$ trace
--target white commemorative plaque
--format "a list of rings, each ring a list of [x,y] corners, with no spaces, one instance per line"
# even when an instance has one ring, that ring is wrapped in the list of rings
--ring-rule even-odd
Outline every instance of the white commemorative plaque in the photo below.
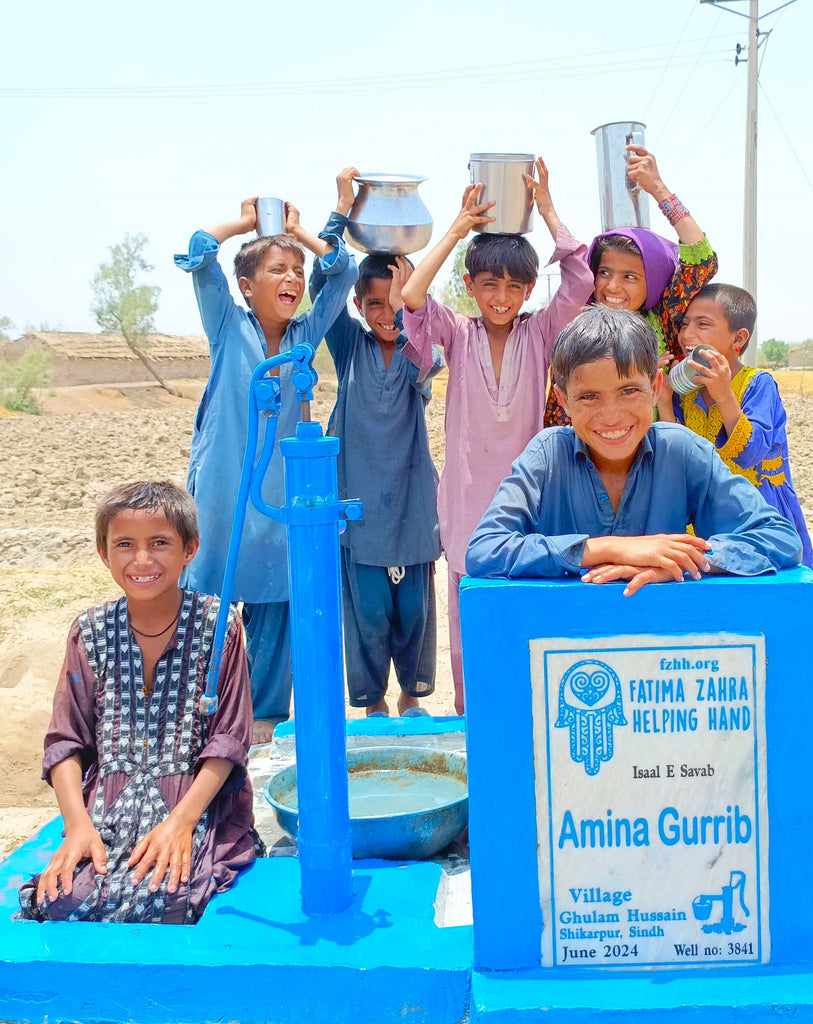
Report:
[[[542,946],[543,964],[555,967],[665,968],[767,963],[770,957],[765,727],[765,659],[763,634],[695,633],[530,640],[533,706],[540,893],[544,922]]]

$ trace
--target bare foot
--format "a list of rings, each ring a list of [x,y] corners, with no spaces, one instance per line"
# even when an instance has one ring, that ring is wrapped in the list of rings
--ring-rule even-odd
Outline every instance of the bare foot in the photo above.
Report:
[[[389,715],[389,708],[385,698],[383,698],[376,703],[366,708],[366,715],[369,716],[375,713]]]
[[[274,733],[274,723],[264,720],[254,720],[252,738],[252,745],[258,745],[270,743],[272,741]]]
[[[398,710],[399,716],[403,716],[404,712],[412,708],[419,708],[419,702],[417,698],[401,692],[398,699]]]

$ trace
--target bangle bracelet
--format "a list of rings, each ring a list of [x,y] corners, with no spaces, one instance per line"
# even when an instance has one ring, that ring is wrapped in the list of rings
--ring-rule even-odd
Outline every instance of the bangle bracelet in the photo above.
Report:
[[[689,211],[680,201],[673,192],[665,199],[658,204],[664,215],[673,227],[680,220],[689,215]]]

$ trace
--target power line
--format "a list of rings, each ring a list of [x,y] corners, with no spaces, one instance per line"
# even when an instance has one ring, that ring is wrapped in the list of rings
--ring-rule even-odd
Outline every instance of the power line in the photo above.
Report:
[[[675,172],[690,157],[694,149],[704,136],[706,132],[716,118],[739,83],[739,80],[735,78],[731,86],[714,112],[689,147],[684,150],[681,158],[674,167]]]
[[[642,120],[646,122],[647,115],[648,111],[658,92],[672,61],[695,10],[694,3],[692,3],[689,9],[689,13],[667,63],[652,93],[642,116]]]
[[[765,90],[761,82],[759,82],[759,87],[763,96],[769,107],[784,138],[809,188],[813,191],[813,184],[808,177],[806,170],[802,162],[798,156]]]
[[[193,99],[219,97],[264,96],[273,95],[354,92],[374,89],[380,91],[417,87],[432,88],[440,85],[497,84],[532,79],[587,77],[606,74],[614,69],[628,70],[654,70],[661,66],[662,56],[652,55],[652,46],[630,47],[628,51],[607,50],[568,57],[423,72],[376,76],[339,83],[329,79],[318,79],[301,82],[232,83],[195,85],[75,86],[23,87],[0,88],[0,99]],[[696,65],[705,54],[708,44],[707,38],[699,55],[692,52],[681,54],[678,67],[694,60]],[[648,55],[637,59],[622,56],[645,49]],[[727,53],[726,48],[709,53],[710,58]],[[675,46],[667,61],[667,67],[674,63]],[[612,60],[601,62],[595,58],[612,55]],[[700,40],[686,40],[693,43]]]
[[[692,79],[695,75],[701,59],[714,34],[721,17],[719,14],[717,20],[707,38],[703,48],[697,58],[696,62],[676,100],[667,118],[660,122],[668,129],[671,125],[672,117],[677,109]]]

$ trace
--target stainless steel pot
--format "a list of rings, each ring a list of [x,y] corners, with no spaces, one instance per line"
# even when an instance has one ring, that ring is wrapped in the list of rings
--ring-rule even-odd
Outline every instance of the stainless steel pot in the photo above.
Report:
[[[524,180],[524,175],[533,175],[534,154],[500,153],[474,153],[470,155],[469,166],[472,184],[482,183],[484,187],[481,202],[495,201],[496,205],[487,214],[495,218],[494,223],[487,224],[478,229],[483,233],[525,234],[532,230],[533,208],[533,198]]]
[[[417,191],[418,186],[425,178],[413,175],[378,173],[366,173],[354,178],[358,185],[358,193],[350,214],[346,234],[351,246],[366,253],[404,255],[415,252],[425,247],[431,238],[433,220]]]
[[[644,136],[645,124],[635,121],[624,121],[604,124],[591,131],[596,139],[602,233],[618,227],[638,227],[649,228],[648,195],[627,177],[629,155],[625,147],[631,144],[645,146]]]

